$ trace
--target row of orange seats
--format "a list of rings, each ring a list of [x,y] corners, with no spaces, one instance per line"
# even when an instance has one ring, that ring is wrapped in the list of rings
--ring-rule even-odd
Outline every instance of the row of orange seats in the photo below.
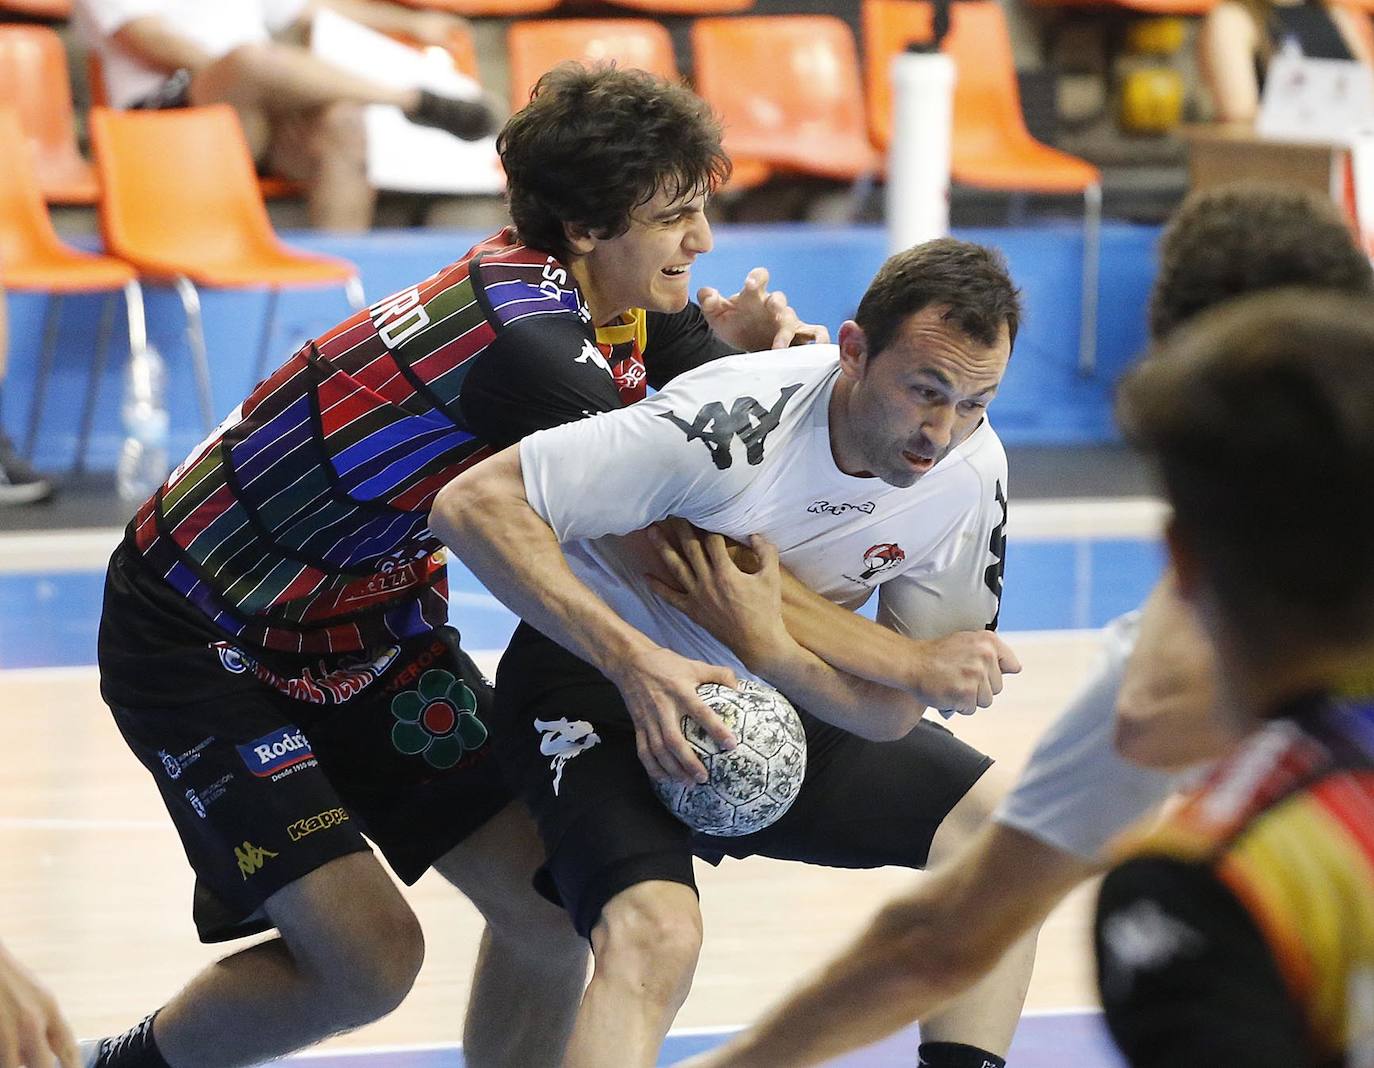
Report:
[[[861,71],[856,44],[846,23],[830,16],[775,16],[698,19],[691,28],[696,88],[724,118],[727,147],[737,164],[735,187],[753,186],[774,172],[812,174],[846,181],[878,173],[891,136],[890,59],[909,42],[931,39],[931,5],[915,0],[865,0],[862,21],[868,63]],[[1010,39],[1000,7],[991,0],[964,0],[954,5],[952,32],[944,44],[959,68],[956,92],[954,166],[956,180],[983,187],[1077,193],[1098,179],[1091,166],[1033,141],[1022,122]],[[39,25],[0,25],[0,97],[16,108],[35,148],[43,193],[50,203],[91,204],[98,198],[94,172],[78,151],[66,54],[55,32]],[[612,61],[672,78],[679,77],[669,34],[659,22],[639,19],[519,20],[507,33],[511,108],[521,107],[538,76],[562,60]],[[449,47],[458,69],[477,76],[477,61],[470,36],[457,36]],[[91,73],[91,96],[97,103],[103,98],[98,70]]]

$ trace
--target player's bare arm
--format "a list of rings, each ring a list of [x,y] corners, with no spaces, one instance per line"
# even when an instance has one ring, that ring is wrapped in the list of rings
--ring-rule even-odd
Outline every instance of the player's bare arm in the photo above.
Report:
[[[671,603],[732,648],[750,668],[769,678],[775,678],[751,662],[746,642],[756,645],[767,638],[777,644],[776,625],[781,619],[792,642],[856,682],[863,679],[878,686],[871,697],[894,689],[911,696],[921,707],[970,713],[989,706],[1003,687],[1003,675],[1020,672],[1020,661],[1004,640],[991,630],[960,631],[937,639],[915,639],[873,622],[820,596],[780,567],[781,613],[746,628],[735,626],[729,636],[717,630],[741,610],[736,602],[718,595],[705,599],[714,584],[737,581],[724,567],[724,558],[695,551],[697,585],[687,597]],[[767,572],[748,548],[731,542],[727,550],[734,572]],[[673,539],[680,547],[691,539],[686,523],[673,528]],[[660,539],[660,556],[669,564]],[[722,561],[718,575],[714,560]],[[688,592],[679,582],[679,593]],[[774,643],[774,655],[782,647]]]
[[[745,351],[783,348],[798,344],[829,343],[829,331],[824,325],[803,323],[782,291],[768,292],[769,273],[766,268],[757,267],[750,271],[740,291],[727,298],[711,287],[702,287],[697,294],[698,304],[713,329],[721,338]]]
[[[721,719],[697,696],[696,686],[710,681],[736,687],[735,674],[728,669],[691,661],[659,646],[625,622],[571,572],[550,526],[531,508],[525,494],[518,447],[512,447],[461,474],[438,493],[430,518],[431,528],[469,568],[482,584],[527,623],[595,666],[619,688],[635,725],[638,753],[649,774],[657,780],[706,781],[706,769],[683,737],[680,726],[683,715],[697,720],[721,745],[732,746],[735,740]]]
[[[793,701],[820,718],[871,740],[890,740],[904,736],[918,722],[926,707],[908,693],[838,671],[794,641],[782,620],[781,573],[776,546],[760,535],[751,536],[749,545],[756,567],[741,567],[732,560],[723,536],[698,531],[681,520],[653,527],[649,534],[673,583],[672,587],[649,575],[654,592],[707,629],[734,652],[748,668],[784,692]]]
[[[1191,607],[1180,597],[1174,575],[1169,570],[1152,592],[1143,608],[1139,636],[1125,670],[1117,708],[1117,750],[1128,759],[1144,766],[1165,769],[1179,769],[1215,759],[1238,741],[1237,731],[1217,715],[1215,651]]]

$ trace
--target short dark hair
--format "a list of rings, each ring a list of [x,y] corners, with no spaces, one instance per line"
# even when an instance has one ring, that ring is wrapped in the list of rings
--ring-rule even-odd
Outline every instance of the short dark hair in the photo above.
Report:
[[[1156,461],[1180,531],[1233,631],[1253,656],[1362,643],[1374,635],[1374,300],[1323,291],[1290,289],[1243,298],[1204,314],[1177,332],[1126,375],[1118,392],[1118,418],[1128,437]]]
[[[1172,219],[1161,240],[1158,271],[1150,303],[1150,330],[1153,338],[1161,338],[1203,310],[1244,294],[1287,286],[1302,286],[1365,294],[1374,292],[1374,275],[1367,256],[1355,245],[1349,226],[1331,200],[1306,191],[1256,182],[1228,184],[1190,196]]]
[[[631,212],[664,188],[674,199],[700,191],[711,192],[728,178],[732,166],[721,145],[721,126],[706,103],[686,88],[639,70],[566,62],[543,75],[533,88],[530,102],[507,121],[497,138],[497,149],[506,172],[508,209],[521,241],[565,260],[569,254],[563,224],[581,225],[600,237],[617,237],[629,228]]]
[[[1021,317],[1020,293],[1011,281],[1004,258],[996,250],[951,238],[942,238],[920,244],[889,257],[869,285],[855,314],[855,321],[864,332],[870,356],[887,348],[907,318],[931,306],[946,306],[944,318],[977,342],[990,346],[996,342],[1004,322],[1014,343]]]

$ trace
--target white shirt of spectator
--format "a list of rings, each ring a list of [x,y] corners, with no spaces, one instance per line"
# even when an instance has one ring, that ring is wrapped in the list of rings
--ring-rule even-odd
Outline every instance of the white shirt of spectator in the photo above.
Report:
[[[849,476],[836,467],[830,445],[827,408],[839,372],[837,347],[819,345],[721,359],[675,379],[668,388],[634,406],[531,435],[519,447],[528,502],[554,531],[574,572],[623,618],[665,648],[751,676],[715,638],[653,595],[643,576],[652,567],[644,539],[624,536],[671,515],[740,541],[758,532],[777,544],[783,565],[812,590],[845,607],[856,608],[879,588],[879,622],[915,637],[937,637],[990,624],[998,609],[1007,470],[1004,448],[986,419],[962,444],[908,489],[892,487],[876,478]]]
[[[150,16],[159,18],[169,30],[193,40],[218,58],[245,44],[267,41],[271,35],[284,29],[301,17],[309,0],[75,0],[72,19],[83,42],[100,57],[108,102],[116,108],[128,107],[156,91],[168,77],[168,72],[152,69],[127,54],[110,40],[117,31],[134,20]]]

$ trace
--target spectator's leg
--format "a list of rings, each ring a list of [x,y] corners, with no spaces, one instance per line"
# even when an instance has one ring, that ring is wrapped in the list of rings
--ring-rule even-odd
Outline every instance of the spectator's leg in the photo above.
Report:
[[[10,440],[0,427],[0,506],[30,503],[46,499],[52,495],[52,486],[47,480],[38,474],[16,453]],[[2,389],[7,369],[8,345],[7,298],[4,289],[0,287],[0,387]]]
[[[308,214],[313,227],[340,232],[362,232],[371,225],[377,194],[367,181],[365,134],[360,107],[350,104],[336,104],[311,112],[292,112],[274,115],[267,161],[271,172],[305,183]]]

